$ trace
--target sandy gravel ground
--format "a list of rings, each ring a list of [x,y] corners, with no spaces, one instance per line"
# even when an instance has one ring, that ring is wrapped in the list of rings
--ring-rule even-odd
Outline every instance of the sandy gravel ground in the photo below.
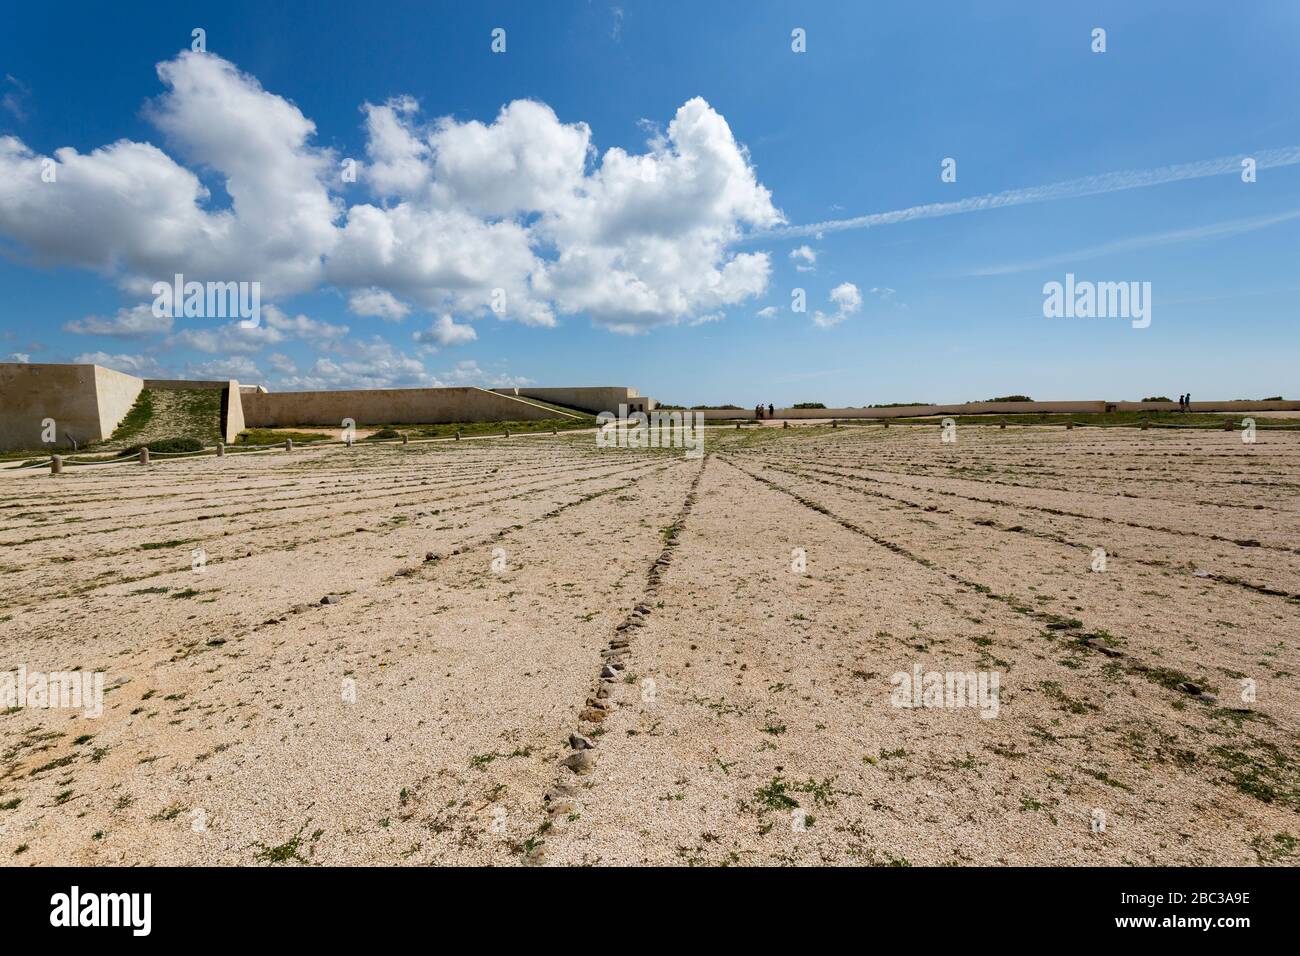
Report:
[[[668,450],[597,449],[591,433],[454,443],[320,448],[75,469],[63,476],[0,473],[0,670],[104,672],[103,715],[31,706],[0,711],[0,862],[10,865],[73,864],[330,865],[1296,864],[1300,859],[1300,432],[1262,432],[1251,446],[1234,433],[1040,428],[963,428],[955,445],[940,443],[938,427],[709,429],[704,460]],[[916,672],[997,679],[997,696],[897,707],[894,676]]]

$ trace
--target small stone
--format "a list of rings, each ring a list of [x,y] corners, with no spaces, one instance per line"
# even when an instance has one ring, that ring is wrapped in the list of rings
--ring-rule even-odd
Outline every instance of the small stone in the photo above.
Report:
[[[618,669],[607,663],[601,668],[601,679],[606,680],[616,679],[619,675]]]
[[[583,750],[573,753],[560,763],[578,775],[585,775],[594,769],[596,761],[594,754],[589,750]]]
[[[433,562],[440,560],[442,556],[440,553],[431,551],[426,553],[425,560],[426,563]]]
[[[1200,578],[1209,578],[1213,576],[1212,572],[1205,570],[1198,570],[1194,572],[1194,576]]]
[[[589,708],[582,711],[579,715],[580,720],[595,723],[601,723],[608,715],[605,711],[593,708]]]
[[[1196,696],[1201,694],[1203,690],[1200,686],[1192,682],[1184,681],[1177,684],[1177,689],[1185,693]]]
[[[1198,699],[1207,704],[1213,704],[1217,703],[1217,696],[1208,692],[1203,692],[1198,695]]]
[[[546,811],[549,815],[556,816],[562,815],[567,816],[577,811],[577,804],[573,801],[566,798],[550,802],[546,808]]]
[[[335,594],[326,594],[320,601],[320,605],[331,605],[339,603],[342,601],[342,597]]]
[[[596,744],[588,738],[580,734],[572,733],[569,738],[569,744],[572,749],[576,750],[593,749]]]
[[[525,865],[532,866],[539,866],[544,864],[546,860],[546,852],[544,844],[537,844],[530,849],[525,855],[524,860]],[[459,433],[457,433],[457,439],[459,439]]]
[[[579,791],[574,787],[565,783],[559,783],[546,793],[543,799],[548,802],[558,800],[569,797],[576,796]]]
[[[609,697],[611,692],[609,687],[607,685],[603,685],[596,691],[596,696],[599,700],[603,700]]]
[[[1093,637],[1084,641],[1085,645],[1109,657],[1122,657],[1123,653],[1107,644],[1100,638]]]
[[[602,698],[588,698],[586,702],[586,706],[606,711],[612,711],[615,706],[612,702]]]

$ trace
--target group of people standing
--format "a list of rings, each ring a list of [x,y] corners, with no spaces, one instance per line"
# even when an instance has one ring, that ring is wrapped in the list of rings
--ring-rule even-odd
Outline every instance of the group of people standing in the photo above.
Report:
[[[755,408],[756,418],[761,419],[765,418],[764,411],[764,407],[760,402]],[[773,418],[775,414],[775,410],[773,404],[767,404],[767,418]]]
[[[1184,395],[1180,394],[1179,402],[1180,412],[1190,412],[1190,392]]]

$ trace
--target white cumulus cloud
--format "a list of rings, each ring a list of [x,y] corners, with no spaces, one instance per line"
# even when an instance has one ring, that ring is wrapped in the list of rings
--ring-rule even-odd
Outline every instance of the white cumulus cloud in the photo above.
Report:
[[[468,343],[477,339],[477,333],[473,327],[468,325],[455,323],[450,315],[443,315],[434,321],[428,330],[416,332],[413,337],[416,342],[429,343],[435,343],[442,346],[454,346]]]
[[[81,353],[73,359],[73,364],[94,364],[142,377],[161,378],[168,377],[168,371],[151,355],[123,353],[112,354],[101,351]]]
[[[819,310],[814,312],[812,319],[815,324],[820,327],[831,327],[844,321],[851,315],[859,311],[863,302],[861,293],[857,286],[849,282],[845,282],[833,288],[830,294],[830,299],[837,307],[835,313],[829,315]]]
[[[154,335],[162,336],[170,332],[174,322],[170,315],[155,316],[151,304],[142,304],[132,307],[119,309],[112,318],[91,315],[64,323],[63,330],[75,334],[91,334],[118,337],[144,337]]]
[[[490,122],[449,117],[424,120],[418,102],[406,95],[363,106],[367,159],[354,190],[370,192],[348,204],[337,155],[316,144],[317,127],[300,109],[224,59],[208,53],[185,52],[156,66],[164,90],[144,111],[162,135],[161,146],[122,139],[84,153],[65,146],[44,157],[14,136],[0,137],[0,235],[40,264],[70,264],[100,271],[142,299],[154,283],[182,273],[188,281],[259,281],[264,302],[333,285],[343,290],[354,313],[398,320],[413,306],[441,315],[488,316],[546,327],[580,313],[607,328],[628,333],[698,319],[765,292],[772,264],[767,252],[734,252],[730,245],[747,232],[780,227],[785,221],[724,117],[699,96],[687,101],[639,153],[615,147],[599,152],[587,123],[562,121],[547,104],[523,99],[506,104]],[[73,330],[128,336],[141,326],[138,315],[83,321]],[[230,202],[218,208],[204,181],[217,180]],[[42,182],[42,160],[53,159],[55,181]]]
[[[811,249],[808,245],[801,245],[789,253],[789,257],[795,264],[796,271],[805,272],[815,271],[816,260],[817,256],[815,251]]]
[[[457,363],[455,367],[440,373],[432,380],[432,385],[436,387],[468,386],[489,387],[501,387],[522,386],[535,384],[532,379],[484,370],[473,360],[465,360]]]

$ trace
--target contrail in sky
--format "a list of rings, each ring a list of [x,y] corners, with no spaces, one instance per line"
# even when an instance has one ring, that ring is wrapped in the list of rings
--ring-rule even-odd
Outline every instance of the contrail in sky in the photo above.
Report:
[[[948,202],[932,203],[891,211],[803,225],[782,226],[746,234],[745,239],[810,237],[822,233],[871,228],[915,220],[1108,193],[1232,173],[1240,175],[1242,159],[1253,158],[1259,170],[1300,164],[1300,146],[1291,146],[1145,170],[1131,170],[1100,174],[1046,185],[1010,190]]]
[[[1061,254],[1037,259],[977,268],[964,274],[970,276],[989,276],[1009,274],[1143,249],[1192,241],[1238,235],[1300,218],[1300,209],[1269,215],[1228,221],[1189,228],[1120,239]]]

